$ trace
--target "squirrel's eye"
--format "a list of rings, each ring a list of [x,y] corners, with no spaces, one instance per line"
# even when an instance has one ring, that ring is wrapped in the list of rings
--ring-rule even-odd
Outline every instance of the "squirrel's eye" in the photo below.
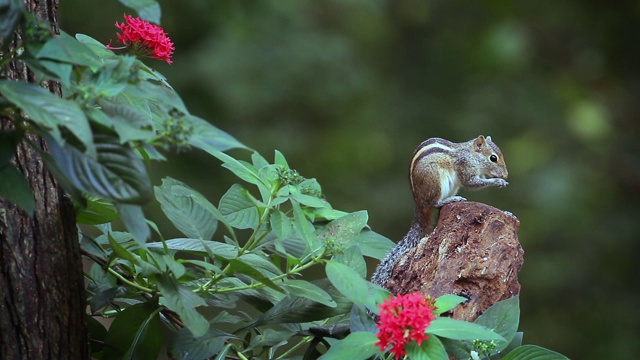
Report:
[[[498,157],[494,154],[492,154],[489,159],[491,160],[489,161],[496,163],[498,159]]]

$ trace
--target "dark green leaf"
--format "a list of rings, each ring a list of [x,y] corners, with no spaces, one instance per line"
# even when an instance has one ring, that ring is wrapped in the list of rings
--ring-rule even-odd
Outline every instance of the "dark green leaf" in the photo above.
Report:
[[[329,307],[335,307],[338,305],[336,303],[327,292],[310,282],[302,280],[289,280],[280,285],[290,293],[297,296],[307,298],[315,301]]]
[[[87,323],[88,330],[90,335],[90,346],[92,355],[102,351],[104,344],[104,342],[108,332],[107,331],[103,324],[90,315],[86,315]]]
[[[364,307],[368,297],[368,289],[366,281],[354,270],[343,264],[333,261],[328,261],[325,268],[327,277],[336,288],[339,291],[350,300],[354,302],[357,306]]]
[[[259,217],[256,206],[249,197],[247,190],[235,183],[222,197],[220,201],[219,210],[229,224],[234,227],[240,229],[254,228],[258,225]]]
[[[350,313],[349,319],[350,329],[352,332],[361,331],[365,331],[375,333],[378,331],[376,323],[371,316],[362,308],[357,306],[353,306]]]
[[[87,119],[85,115],[76,102],[60,98],[46,90],[34,84],[22,82],[10,81],[0,81],[0,92],[10,101],[22,109],[25,113],[32,121],[49,131],[59,144],[63,144],[64,142],[58,126],[62,126],[69,130],[85,147],[88,154],[94,154],[95,150],[93,142],[93,135]]]
[[[215,156],[219,152],[235,148],[241,148],[246,149],[246,147],[232,136],[210,124],[209,122],[195,116],[186,116],[186,120],[193,126],[193,134],[189,139],[189,144],[193,146],[201,149]],[[221,160],[226,163],[222,158]]]
[[[511,341],[517,330],[520,316],[519,303],[519,296],[514,296],[508,299],[503,300],[493,305],[475,320],[475,323],[486,327],[493,330],[502,336],[505,340],[504,342],[500,342],[497,347],[495,352],[498,352],[504,349]]]
[[[236,338],[235,336],[213,328],[209,328],[203,336],[199,337],[194,337],[192,333],[187,329],[181,329],[173,338],[169,347],[169,352],[176,358],[182,360],[195,360],[208,359],[221,351],[224,346],[226,341],[231,338]]]
[[[206,305],[206,301],[187,288],[180,284],[172,277],[166,274],[156,277],[156,281],[162,295],[161,303],[171,310],[177,313],[186,327],[190,330],[194,337],[199,337],[204,335],[209,328],[209,323],[196,309],[196,307]]]
[[[20,141],[22,137],[20,133],[14,130],[0,132],[0,168],[9,165],[11,160],[15,154],[17,145]]]
[[[511,341],[500,353],[495,354],[491,356],[491,360],[496,360],[501,359],[504,354],[507,354],[519,347],[522,346],[523,336],[523,332],[516,332]]]
[[[161,187],[154,188],[156,198],[161,205],[161,209],[169,219],[182,233],[191,238],[199,238],[205,240],[211,240],[217,227],[217,219],[210,210],[213,206],[199,193],[179,181],[169,178],[164,178]]]
[[[13,165],[6,165],[5,167],[0,166],[0,196],[18,206],[31,216],[33,215],[34,207],[34,198],[29,185],[23,174],[18,171]]]
[[[105,338],[105,344],[103,354],[101,359],[105,360],[128,359],[143,359],[156,360],[163,344],[162,330],[162,326],[159,315],[159,309],[154,307],[147,303],[143,303],[130,306],[116,316]]]
[[[259,271],[252,266],[240,260],[236,259],[231,259],[229,262],[231,269],[234,273],[238,273],[246,275],[254,279],[268,287],[280,292],[284,293],[285,292],[281,287],[277,285],[271,280],[265,276]]]
[[[568,358],[561,354],[538,346],[532,345],[525,345],[515,349],[501,359],[504,360],[568,360]]]
[[[450,311],[458,305],[468,300],[467,298],[451,294],[447,294],[439,297],[435,299],[435,303],[436,309],[434,312],[436,314],[441,314],[445,312]]]
[[[20,0],[5,0],[0,3],[0,40],[2,43],[2,49],[5,50],[10,43],[15,29],[20,21],[20,20],[25,13],[24,3]]]
[[[368,219],[368,215],[366,211],[359,211],[357,212],[351,213],[329,222],[326,226],[318,230],[318,237],[324,241],[331,239],[335,240],[337,244],[345,248],[349,247],[354,239],[359,235],[362,229],[366,226]]]
[[[447,338],[440,338],[440,340],[445,347],[446,350],[449,355],[459,359],[470,359],[470,351],[471,351],[470,347],[466,341],[449,339]]]
[[[143,162],[133,149],[127,146],[119,144],[118,139],[113,136],[96,134],[95,140],[97,153],[97,159],[81,152],[74,147],[66,143],[62,148],[54,142],[49,144],[52,156],[59,168],[61,173],[65,175],[69,182],[77,188],[89,194],[119,203],[146,204],[151,198],[151,189],[149,177]]]
[[[503,337],[492,330],[480,325],[459,320],[457,320],[445,317],[439,317],[434,320],[426,330],[427,333],[442,337],[459,340],[497,340],[504,341]]]
[[[380,351],[375,344],[378,340],[375,334],[367,332],[352,332],[347,337],[331,346],[327,352],[318,359],[321,360],[340,360],[349,359],[351,360],[366,359]]]
[[[151,234],[142,209],[140,205],[124,204],[116,204],[116,208],[124,225],[138,243],[144,244]]]
[[[411,341],[405,348],[407,352],[407,356],[412,360],[448,360],[449,358],[446,351],[444,346],[438,338],[434,336],[430,336],[427,340],[422,341],[421,345],[419,347],[415,341]]]
[[[128,7],[134,10],[138,13],[139,17],[145,20],[156,24],[160,24],[161,10],[160,6],[157,1],[153,0],[119,0],[123,5]]]

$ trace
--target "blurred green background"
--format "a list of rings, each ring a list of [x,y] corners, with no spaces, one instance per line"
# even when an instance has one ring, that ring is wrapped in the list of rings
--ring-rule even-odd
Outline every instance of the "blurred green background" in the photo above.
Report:
[[[459,143],[481,134],[492,136],[505,155],[510,175],[508,188],[462,194],[512,212],[521,220],[520,240],[525,250],[525,263],[521,275],[521,330],[525,332],[525,341],[557,350],[574,359],[630,359],[640,354],[640,270],[640,155],[640,1],[468,1],[230,1],[186,0],[162,2],[162,25],[177,45],[172,66],[157,60],[144,61],[166,75],[193,113],[209,120],[270,159],[277,148],[303,176],[317,178],[333,207],[347,211],[368,209],[372,228],[397,242],[407,230],[414,211],[407,176],[410,154],[423,139],[439,136]],[[235,180],[215,159],[199,151],[170,155],[170,161],[151,165],[156,186],[167,174],[188,183],[215,202]],[[115,24],[127,10],[115,0],[61,0],[60,23],[70,34],[85,33],[105,43],[116,39]],[[151,205],[146,211],[161,220],[157,208]]]

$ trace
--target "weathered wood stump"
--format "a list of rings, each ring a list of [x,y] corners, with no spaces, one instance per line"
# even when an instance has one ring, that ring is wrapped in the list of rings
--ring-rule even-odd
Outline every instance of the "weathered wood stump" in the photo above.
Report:
[[[489,307],[499,301],[519,294],[520,288],[518,275],[523,263],[523,250],[518,240],[519,221],[511,214],[481,203],[464,201],[445,205],[441,210],[437,225],[431,234],[420,241],[419,245],[403,255],[394,268],[391,276],[385,287],[394,294],[418,291],[424,294],[436,297],[446,294],[456,294],[470,299],[451,311],[451,317],[462,320],[473,321]]]

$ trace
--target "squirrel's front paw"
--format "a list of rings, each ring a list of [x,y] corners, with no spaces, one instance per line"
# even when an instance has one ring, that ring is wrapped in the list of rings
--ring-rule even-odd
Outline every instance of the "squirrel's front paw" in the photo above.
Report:
[[[509,183],[505,180],[504,179],[496,178],[495,181],[495,185],[498,187],[502,188],[506,187]]]

